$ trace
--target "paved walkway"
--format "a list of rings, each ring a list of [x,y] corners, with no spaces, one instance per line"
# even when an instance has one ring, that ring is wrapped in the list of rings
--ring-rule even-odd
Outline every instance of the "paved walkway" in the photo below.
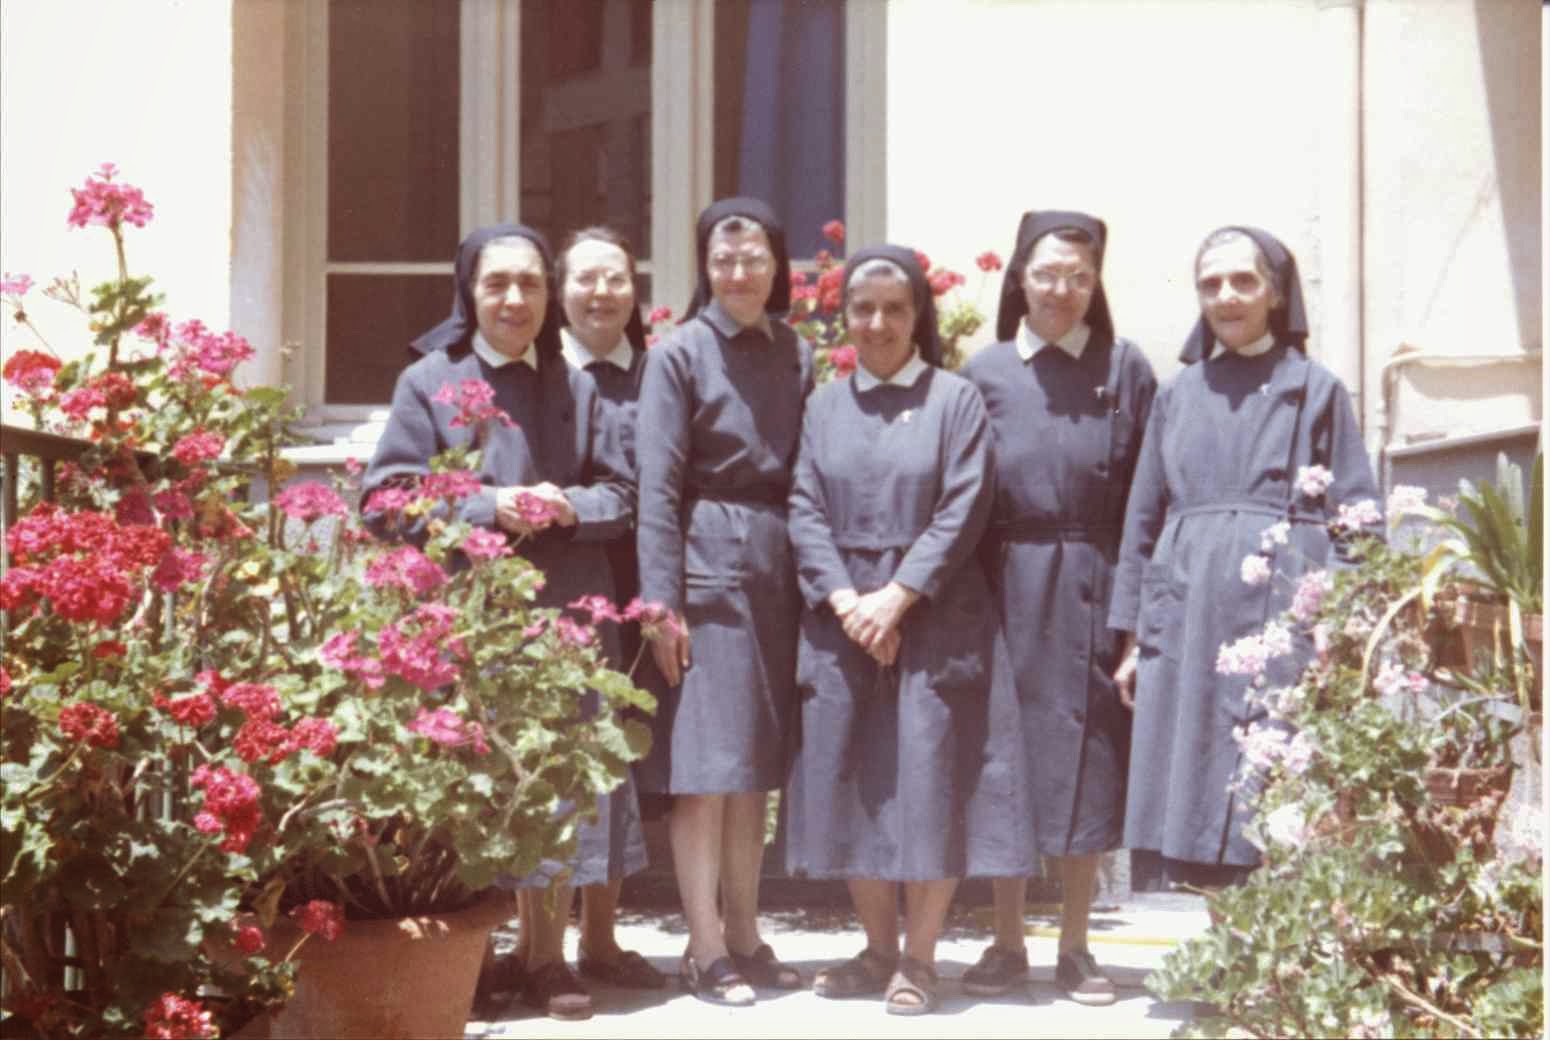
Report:
[[[671,978],[665,991],[634,991],[592,986],[596,1015],[585,1022],[563,1022],[536,1015],[518,1004],[500,1022],[470,1022],[466,1037],[639,1037],[643,1038],[748,1037],[1063,1037],[1165,1037],[1192,1013],[1189,1005],[1161,1003],[1144,990],[1143,980],[1175,943],[1207,927],[1203,901],[1190,896],[1137,896],[1121,905],[1097,908],[1093,918],[1090,947],[1120,988],[1120,1000],[1106,1008],[1085,1008],[1061,996],[1052,983],[1056,936],[1053,916],[1029,915],[1030,982],[1023,991],[992,999],[967,997],[956,980],[978,957],[988,936],[989,910],[955,910],[937,952],[942,1001],[936,1014],[911,1018],[885,1014],[880,999],[826,1000],[807,990],[787,993],[763,992],[755,1008],[724,1008],[705,1003],[679,990],[675,973],[686,942],[681,916],[667,912],[621,912],[617,936],[623,947],[638,950]],[[773,912],[762,916],[763,934],[780,955],[810,979],[815,970],[850,956],[864,946],[864,937],[850,912],[826,909],[814,911]]]

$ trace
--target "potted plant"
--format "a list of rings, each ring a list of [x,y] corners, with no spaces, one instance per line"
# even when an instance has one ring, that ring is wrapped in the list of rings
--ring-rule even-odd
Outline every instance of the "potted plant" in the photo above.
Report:
[[[1543,859],[1538,792],[1529,792],[1512,811],[1503,808],[1513,771],[1514,689],[1510,674],[1486,666],[1467,674],[1438,667],[1430,632],[1447,606],[1413,609],[1430,562],[1419,550],[1388,545],[1361,526],[1379,515],[1373,503],[1348,507],[1332,532],[1343,542],[1344,567],[1301,577],[1290,609],[1262,632],[1222,649],[1218,667],[1249,675],[1258,716],[1239,733],[1243,767],[1238,784],[1253,813],[1248,832],[1263,851],[1263,865],[1242,885],[1208,894],[1212,923],[1206,933],[1179,946],[1149,982],[1159,997],[1205,1001],[1212,1011],[1181,1030],[1192,1035],[1494,1036],[1533,1033],[1542,1023],[1543,912],[1539,885]],[[1278,688],[1262,681],[1266,661],[1300,643],[1313,649],[1312,661],[1292,685]],[[1416,504],[1418,491],[1402,488],[1391,501],[1391,515]]]
[[[1456,507],[1451,510],[1422,505],[1413,512],[1436,525],[1447,535],[1432,552],[1429,577],[1434,582],[1443,576],[1453,579],[1443,599],[1453,603],[1457,640],[1447,649],[1445,662],[1469,670],[1484,654],[1512,672],[1519,654],[1526,653],[1536,676],[1542,667],[1543,590],[1543,454],[1536,454],[1526,494],[1521,469],[1499,453],[1494,484],[1461,481]],[[1532,685],[1517,682],[1524,711],[1542,711],[1542,676]]]
[[[0,670],[3,790],[0,920],[8,1026],[46,1036],[215,1036],[291,999],[300,1007],[281,1028],[324,1033],[429,1029],[422,1019],[349,1024],[311,996],[325,971],[311,966],[354,931],[429,937],[473,934],[458,974],[437,976],[461,1030],[487,929],[506,911],[486,898],[499,874],[522,874],[569,851],[577,819],[644,749],[647,731],[616,711],[652,701],[601,660],[592,626],[623,615],[598,596],[564,614],[532,605],[542,576],[497,535],[436,516],[471,487],[476,456],[466,451],[436,460],[432,475],[383,504],[391,515],[424,530],[420,545],[380,543],[365,531],[336,486],[290,485],[284,391],[235,386],[230,375],[252,350],[239,336],[165,318],[146,278],[128,274],[125,225],[142,226],[154,213],[142,194],[104,166],[75,195],[72,224],[107,227],[114,242],[119,277],[85,295],[72,280],[56,280],[44,294],[87,314],[95,343],[68,362],[55,354],[27,316],[30,278],[7,275],[0,288],[26,346],[5,352],[4,377],[39,432],[6,428],[7,441],[48,459],[18,489],[19,514],[6,530],[7,569],[0,586],[7,630]],[[454,388],[470,424],[502,421],[473,386]],[[670,621],[634,603],[627,612],[654,624]],[[261,485],[278,491],[267,502],[250,493]],[[462,913],[461,924],[427,918]]]

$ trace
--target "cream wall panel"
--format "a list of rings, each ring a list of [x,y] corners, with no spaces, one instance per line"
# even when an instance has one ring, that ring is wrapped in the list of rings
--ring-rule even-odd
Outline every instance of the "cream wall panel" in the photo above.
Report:
[[[1366,326],[1369,374],[1377,371],[1395,350],[1406,345],[1427,355],[1518,355],[1540,347],[1542,315],[1541,210],[1541,13],[1532,0],[1372,0],[1365,10],[1364,107]],[[1539,419],[1539,394],[1503,396],[1494,410],[1432,408],[1431,428],[1509,425]],[[1442,383],[1454,387],[1460,400],[1489,396],[1499,375],[1488,365],[1449,365],[1437,379],[1420,375],[1424,360],[1409,375],[1437,393]],[[1539,377],[1537,360],[1513,378]],[[1394,417],[1396,432],[1414,425],[1413,418]]]
[[[41,288],[54,276],[78,268],[84,286],[113,276],[112,248],[105,230],[66,228],[70,192],[105,160],[119,165],[123,179],[142,188],[157,211],[147,229],[130,229],[128,250],[132,273],[154,275],[174,318],[198,318],[222,330],[232,323],[231,244],[233,231],[232,66],[233,11],[230,0],[6,0],[0,4],[0,269],[31,275]],[[66,353],[83,338],[83,327],[62,308],[40,298],[30,309],[56,349]],[[7,347],[25,345],[7,328]]]

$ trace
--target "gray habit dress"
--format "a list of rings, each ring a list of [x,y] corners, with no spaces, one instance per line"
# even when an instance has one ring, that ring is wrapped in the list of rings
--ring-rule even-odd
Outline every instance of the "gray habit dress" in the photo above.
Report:
[[[1227,790],[1241,763],[1232,730],[1264,713],[1247,698],[1247,677],[1217,674],[1215,664],[1220,646],[1257,631],[1288,606],[1298,577],[1327,563],[1333,548],[1324,524],[1345,503],[1378,496],[1349,396],[1334,374],[1282,342],[1256,358],[1227,353],[1187,368],[1159,393],[1151,414],[1131,494],[1109,622],[1116,629],[1135,632],[1140,651],[1124,844],[1191,864],[1249,867],[1259,863],[1258,852],[1241,834],[1251,807]],[[1289,544],[1277,548],[1270,562],[1275,575],[1267,584],[1248,586],[1239,575],[1242,558],[1259,551],[1261,531],[1282,519],[1290,520]],[[1292,485],[1300,466],[1328,466],[1335,478],[1319,499],[1300,495]],[[1302,646],[1275,661],[1267,676],[1273,686],[1293,680],[1312,649]]]
[[[761,791],[780,787],[787,771],[795,708],[795,664],[799,600],[786,527],[786,501],[805,399],[813,383],[812,348],[781,321],[770,320],[770,334],[740,326],[714,301],[647,352],[637,416],[636,450],[639,469],[638,546],[642,599],[667,605],[687,620],[692,662],[678,687],[659,686],[652,750],[638,772],[642,790],[675,794]]]
[[[541,605],[559,608],[581,596],[598,593],[612,597],[614,590],[606,549],[608,541],[628,531],[635,507],[628,460],[610,448],[604,432],[604,407],[591,376],[572,370],[559,355],[541,356],[538,372],[521,362],[493,367],[467,347],[429,353],[399,375],[387,424],[365,478],[367,493],[393,479],[426,474],[430,458],[452,446],[469,444],[474,431],[450,426],[456,408],[430,400],[442,386],[478,377],[495,388],[494,404],[505,410],[518,425],[513,429],[490,423],[491,433],[482,455],[479,476],[488,490],[464,500],[459,513],[471,522],[495,528],[495,487],[550,482],[563,488],[578,517],[575,527],[550,529],[520,544],[517,551],[544,572],[547,581],[537,600]],[[580,826],[572,882],[579,885],[602,883],[629,875],[645,867],[646,857],[634,784],[628,776],[619,787],[598,797],[598,819]],[[618,659],[617,634],[606,624],[597,630],[606,652]],[[541,885],[562,865],[549,862],[525,884]]]
[[[810,399],[791,502],[791,532],[805,605],[800,648],[801,741],[787,794],[787,869],[817,876],[913,881],[1027,873],[1032,867],[1031,818],[1016,695],[983,572],[973,557],[991,507],[990,435],[984,405],[971,383],[937,368],[926,368],[912,386],[882,384],[861,392],[854,377],[824,385]],[[922,594],[901,622],[901,646],[894,666],[884,669],[846,635],[826,600],[838,588],[871,593],[892,579]]]
[[[984,396],[994,434],[995,506],[981,552],[1003,628],[1021,706],[1034,808],[1036,848],[1043,855],[1081,855],[1116,849],[1122,840],[1132,712],[1121,703],[1111,675],[1118,664],[1118,641],[1106,621],[1127,496],[1157,383],[1148,362],[1131,342],[1103,338],[1095,331],[1078,359],[1051,343],[1024,362],[1014,342],[996,343],[973,356],[963,372]]]

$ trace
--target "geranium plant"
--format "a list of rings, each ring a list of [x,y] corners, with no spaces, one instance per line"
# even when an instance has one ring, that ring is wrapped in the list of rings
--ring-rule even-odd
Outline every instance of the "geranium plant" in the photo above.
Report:
[[[149,278],[129,274],[125,233],[154,216],[143,195],[105,166],[76,191],[70,224],[110,231],[119,277],[84,294],[74,280],[56,280],[43,295],[85,313],[94,341],[61,358],[29,320],[30,277],[7,274],[0,289],[12,315],[3,371],[10,392],[41,432],[68,437],[42,446],[76,456],[58,467],[49,501],[42,471],[25,471],[0,590],[7,628],[0,669],[3,799],[0,803],[0,938],[8,1018],[43,1036],[212,1036],[288,996],[298,944],[279,944],[268,926],[289,914],[312,942],[334,939],[352,918],[420,913],[468,906],[501,873],[521,874],[570,847],[577,819],[644,749],[647,732],[615,709],[652,701],[602,660],[593,626],[626,616],[671,624],[660,612],[588,597],[568,615],[532,605],[543,576],[496,534],[450,519],[454,502],[476,486],[477,447],[435,460],[430,475],[379,502],[382,533],[412,538],[378,542],[354,516],[348,487],[291,482],[284,390],[234,385],[232,371],[253,352],[241,337],[163,315]],[[471,425],[508,421],[488,406],[488,387],[445,388]]]
[[[1531,1034],[1542,1026],[1543,914],[1541,896],[1542,842],[1537,791],[1503,814],[1514,761],[1511,742],[1522,727],[1509,675],[1488,665],[1466,674],[1439,668],[1434,647],[1452,621],[1446,608],[1419,595],[1428,564],[1420,546],[1392,547],[1366,528],[1379,510],[1371,501],[1346,507],[1333,532],[1344,541],[1348,567],[1313,571],[1299,578],[1290,609],[1261,633],[1221,648],[1219,670],[1249,675],[1259,717],[1241,730],[1240,794],[1256,808],[1248,832],[1263,851],[1263,864],[1243,885],[1211,893],[1212,927],[1172,952],[1150,983],[1162,998],[1205,1000],[1214,1012],[1181,1028],[1193,1035],[1497,1036]],[[1265,680],[1270,662],[1297,644],[1313,647],[1313,660],[1292,684],[1278,687]],[[1424,492],[1400,487],[1390,499],[1390,517],[1425,511]],[[1279,577],[1246,560],[1242,578],[1255,584]],[[1278,542],[1272,527],[1264,543]]]
[[[792,305],[787,321],[814,346],[819,382],[847,376],[854,371],[858,360],[854,346],[848,343],[842,306],[844,262],[823,249],[815,257],[816,275],[794,270],[792,277]],[[981,328],[985,319],[978,302],[989,276],[1003,267],[1000,258],[993,252],[982,253],[975,261],[982,273],[975,301],[964,300],[959,293],[966,280],[962,274],[932,263],[928,256],[917,251],[916,255],[937,302],[938,324],[945,369],[956,370],[966,359],[961,344]],[[841,221],[833,220],[824,225],[822,232],[837,247],[844,245],[845,229]]]

